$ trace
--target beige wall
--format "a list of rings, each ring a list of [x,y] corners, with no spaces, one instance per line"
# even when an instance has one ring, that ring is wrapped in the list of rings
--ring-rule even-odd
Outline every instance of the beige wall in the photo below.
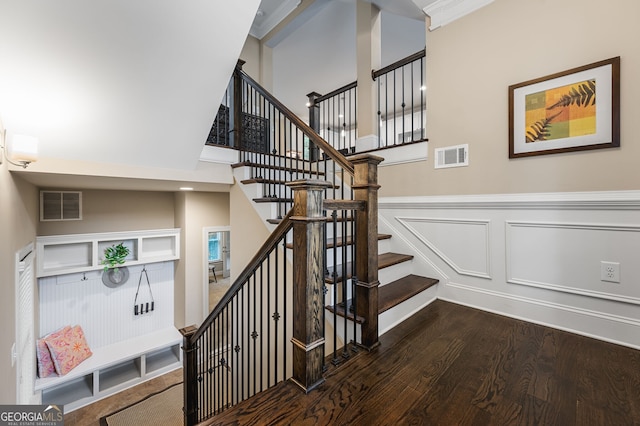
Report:
[[[37,191],[34,186],[18,178],[14,178],[7,170],[7,165],[5,161],[0,167],[0,205],[2,209],[0,216],[0,233],[2,242],[0,244],[0,283],[2,294],[0,298],[0,328],[3,338],[0,342],[0,377],[4,378],[5,384],[0,387],[0,404],[12,404],[16,402],[16,370],[12,367],[11,356],[11,348],[15,340],[15,302],[15,253],[29,243],[35,241],[37,214]]]
[[[205,317],[207,313],[203,312],[203,305],[204,285],[208,284],[205,278],[205,261],[203,228],[217,226],[230,226],[229,193],[219,193],[182,192],[176,194],[176,227],[182,228],[181,240],[181,260],[176,272],[175,293],[175,323],[178,328],[194,324],[200,324]]]
[[[78,221],[64,221],[38,222],[38,232],[39,236],[103,232],[108,232],[174,228],[174,200],[173,193],[167,192],[124,191],[104,190],[82,190],[82,199],[83,219]]]
[[[231,261],[231,281],[233,282],[243,269],[253,257],[270,234],[263,219],[257,214],[255,208],[239,186],[241,184],[237,184],[232,187],[230,194],[231,218],[231,232],[230,236],[232,252]]]
[[[604,11],[602,3],[591,0],[496,0],[489,5],[452,23],[427,34],[427,135],[430,141],[429,160],[422,162],[385,167],[380,170],[381,196],[579,191],[627,190],[640,188],[640,169],[637,162],[640,157],[640,147],[634,121],[640,114],[640,49],[638,43],[640,32],[637,19],[640,15],[640,2],[633,0],[611,0]],[[512,159],[508,159],[508,86],[521,82],[610,58],[621,56],[621,148]],[[469,167],[433,170],[433,148],[469,143]]]
[[[247,74],[257,81],[260,82],[260,41],[254,37],[249,35],[246,40],[239,58],[246,62],[243,69]]]

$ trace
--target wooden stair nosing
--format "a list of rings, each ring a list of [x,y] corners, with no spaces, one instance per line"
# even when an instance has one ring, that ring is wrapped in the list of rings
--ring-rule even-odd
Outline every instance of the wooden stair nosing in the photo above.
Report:
[[[291,182],[292,181],[284,180],[273,179],[261,178],[251,178],[249,179],[241,180],[242,185],[243,184],[251,184],[255,183],[260,184],[267,184],[284,185],[289,182]],[[338,185],[333,184],[327,188],[332,189],[338,189],[341,187]]]
[[[270,197],[269,197],[264,197],[260,198],[254,198],[253,201],[257,203],[267,203],[271,202],[282,203],[293,203],[293,198]]]
[[[290,167],[272,165],[268,164],[255,163],[247,161],[243,162],[237,163],[231,165],[232,168],[247,167],[262,169],[266,169],[278,171],[292,172],[294,173],[307,174],[313,176],[324,176],[326,172],[318,171],[308,170]]]
[[[337,316],[345,317],[345,311],[344,304],[340,304],[336,305],[330,305],[324,306],[329,312],[333,313],[335,312]],[[354,321],[354,315],[350,308],[352,303],[351,298],[347,302],[347,319]],[[365,318],[359,315],[355,317],[356,323],[361,324],[365,322]]]
[[[338,217],[336,221],[339,222],[352,222],[355,220],[351,217],[346,217],[344,218]],[[280,218],[270,218],[272,219],[267,219],[267,222],[271,224],[278,224],[283,220]],[[333,222],[333,218],[329,217],[328,216],[325,220],[330,223]]]
[[[392,282],[378,287],[378,299],[379,299],[378,314],[382,313],[394,307],[416,295],[437,284],[440,280],[411,274]]]

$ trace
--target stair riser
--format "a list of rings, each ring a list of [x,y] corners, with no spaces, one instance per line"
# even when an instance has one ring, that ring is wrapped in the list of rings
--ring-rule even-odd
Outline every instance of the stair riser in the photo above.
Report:
[[[343,301],[343,292],[342,283],[340,282],[337,286],[332,284],[327,284],[327,293],[325,296],[325,306],[332,306]],[[351,280],[348,280],[346,285],[347,289],[346,293],[347,295],[346,299],[348,300],[352,299],[353,288]]]
[[[338,330],[337,331],[337,349],[339,350],[343,347],[344,341],[350,342],[353,338],[353,321],[347,321],[347,340],[342,337],[344,330],[344,325],[345,319],[338,315],[334,324],[333,313],[327,312],[325,319],[325,336],[327,336],[325,343],[325,354],[331,354],[335,351],[333,339],[334,329]],[[361,342],[361,327],[358,323],[356,326],[356,341]],[[338,353],[339,358],[341,358],[341,353]]]
[[[336,264],[338,265],[342,265],[342,259],[343,251],[346,256],[346,261],[350,263],[352,259],[350,246],[346,250],[342,247],[338,247],[336,248],[332,248],[327,250],[326,263],[326,267],[332,267]],[[334,251],[335,253],[335,261],[334,263]]]
[[[378,278],[381,285],[383,285],[399,279],[408,275],[412,273],[412,267],[413,261],[407,261],[378,270]]]
[[[384,312],[380,314],[378,318],[379,324],[379,333],[382,334],[394,327],[437,299],[437,287],[441,284],[437,284]]]

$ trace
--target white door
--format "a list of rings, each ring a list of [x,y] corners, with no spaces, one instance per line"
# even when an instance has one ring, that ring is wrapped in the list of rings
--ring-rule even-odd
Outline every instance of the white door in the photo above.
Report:
[[[14,346],[14,357],[16,365],[17,404],[35,405],[40,403],[40,396],[34,393],[34,388],[36,376],[36,361],[35,348],[34,325],[35,316],[34,311],[34,291],[35,283],[34,262],[35,254],[33,250],[33,244],[30,244],[16,253],[16,342]]]

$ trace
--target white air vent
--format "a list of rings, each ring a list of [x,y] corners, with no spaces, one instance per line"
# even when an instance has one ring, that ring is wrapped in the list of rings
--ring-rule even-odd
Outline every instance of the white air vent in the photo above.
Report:
[[[82,220],[82,193],[78,191],[40,191],[40,221],[55,221],[78,220]]]
[[[468,166],[468,144],[435,149],[435,169],[444,168]]]

